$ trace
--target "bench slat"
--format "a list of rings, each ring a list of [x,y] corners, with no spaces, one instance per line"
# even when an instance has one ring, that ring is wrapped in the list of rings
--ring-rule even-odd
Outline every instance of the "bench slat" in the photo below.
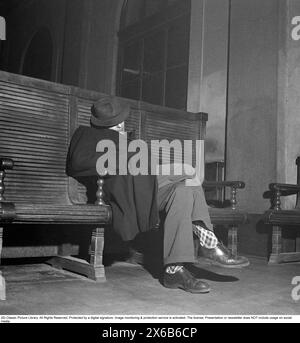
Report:
[[[98,224],[109,223],[111,218],[110,207],[108,206],[86,205],[87,204],[79,205],[64,205],[66,206],[58,205],[60,206],[50,205],[16,204],[16,216],[14,223],[62,223],[75,223]]]
[[[214,225],[223,226],[229,225],[237,226],[241,224],[243,224],[247,222],[247,212],[242,210],[232,210],[229,208],[209,208],[209,212],[211,219],[211,220]]]
[[[265,222],[269,224],[282,226],[280,225],[290,225],[294,226],[295,225],[299,227],[300,223],[300,211],[295,209],[293,210],[272,210],[266,211],[264,218]]]
[[[6,156],[14,160],[14,170],[7,172],[6,181],[7,186],[5,192],[6,200],[16,203],[20,202],[43,203],[64,204],[69,203],[68,196],[68,188],[69,180],[65,173],[65,161],[68,147],[69,137],[69,94],[61,94],[55,90],[48,87],[37,89],[24,83],[20,84],[11,82],[1,81],[0,126],[0,156]]]

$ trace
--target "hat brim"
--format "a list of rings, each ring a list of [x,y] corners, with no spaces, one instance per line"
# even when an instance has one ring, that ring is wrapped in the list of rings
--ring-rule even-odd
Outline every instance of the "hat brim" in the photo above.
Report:
[[[114,116],[106,119],[100,119],[96,118],[92,113],[91,118],[91,123],[96,126],[103,127],[112,127],[117,125],[121,123],[127,119],[130,113],[129,108],[130,107],[123,109],[121,112]]]

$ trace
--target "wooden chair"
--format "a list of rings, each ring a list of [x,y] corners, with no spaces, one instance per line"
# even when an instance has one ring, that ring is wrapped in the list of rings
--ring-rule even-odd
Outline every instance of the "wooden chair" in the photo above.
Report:
[[[238,229],[242,223],[243,224],[247,222],[247,212],[241,209],[239,209],[236,197],[237,189],[245,189],[245,183],[241,181],[221,181],[217,182],[209,181],[204,181],[203,186],[204,190],[215,189],[223,189],[222,193],[224,194],[224,188],[230,188],[230,199],[222,201],[222,206],[218,207],[213,207],[209,208],[210,217],[212,222],[214,226],[219,226],[224,227],[228,229],[227,233],[228,241],[228,247],[234,255],[237,255],[238,249]]]
[[[264,222],[272,226],[272,251],[269,260],[269,264],[275,264],[287,262],[293,262],[300,261],[300,236],[294,238],[294,252],[286,252],[284,248],[283,230],[290,230],[299,232],[300,224],[300,157],[296,158],[297,172],[297,184],[270,183],[269,188],[269,192],[265,193],[265,196],[271,198],[272,204],[271,208],[264,214]],[[296,204],[294,209],[288,210],[281,209],[281,197],[284,196],[295,195],[296,193],[297,197]]]

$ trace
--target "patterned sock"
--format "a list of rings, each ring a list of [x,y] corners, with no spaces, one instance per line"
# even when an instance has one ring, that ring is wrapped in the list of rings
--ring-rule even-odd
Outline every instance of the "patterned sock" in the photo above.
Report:
[[[177,271],[182,270],[183,266],[181,265],[169,265],[166,269],[166,273],[173,274],[175,274]]]
[[[213,232],[202,227],[198,225],[193,225],[193,231],[195,235],[199,238],[200,244],[202,246],[209,249],[213,249],[217,246],[218,242],[218,240],[214,233]]]

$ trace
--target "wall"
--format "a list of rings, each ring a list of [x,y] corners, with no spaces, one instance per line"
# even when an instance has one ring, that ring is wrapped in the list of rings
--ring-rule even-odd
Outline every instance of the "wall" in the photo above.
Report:
[[[277,182],[296,183],[296,174],[295,159],[300,153],[300,145],[297,138],[300,127],[299,107],[300,109],[300,26],[296,32],[296,25],[292,25],[292,18],[300,15],[300,3],[296,0],[232,0],[231,10],[230,51],[229,70],[227,140],[227,179],[240,179],[246,181],[246,191],[240,192],[240,202],[250,213],[263,213],[270,205],[269,200],[263,198],[263,194],[270,182]],[[292,208],[296,202],[294,196],[283,200],[282,208]],[[291,35],[293,29],[297,34],[294,40]]]
[[[85,16],[83,30],[83,39],[84,47],[82,53],[80,76],[80,87],[111,94],[115,94],[115,84],[117,63],[118,41],[117,33],[119,29],[119,22],[123,0],[116,0],[112,1],[108,0],[84,0],[85,9],[84,14]]]
[[[14,12],[10,19],[10,52],[8,70],[12,72],[20,72],[21,57],[32,35],[41,24],[48,27],[53,36],[56,49],[54,61],[55,74],[52,80],[68,84],[73,84],[81,87],[108,93],[115,93],[116,68],[117,64],[119,22],[123,0],[52,0],[25,0],[24,5]],[[192,0],[192,21],[191,36],[189,90],[188,108],[193,112],[204,111],[210,113],[210,118],[208,123],[207,160],[224,160],[224,154],[226,95],[227,73],[228,6],[228,0]]]
[[[60,28],[60,33],[63,38],[63,56],[61,72],[61,76],[58,82],[70,85],[80,85],[80,73],[82,61],[83,45],[85,43],[83,35],[83,24],[85,20],[84,11],[85,9],[83,0],[65,0],[66,12],[64,20],[64,26]]]
[[[228,26],[229,12],[229,0],[192,0],[191,23],[190,50],[189,73],[188,104],[188,110],[195,112],[201,111],[209,113],[209,117],[207,125],[207,132],[205,145],[206,161],[223,161],[225,150],[225,129],[226,117],[227,85]]]
[[[296,183],[296,174],[295,159],[300,153],[300,146],[298,135],[300,128],[300,119],[299,114],[300,100],[300,25],[296,31],[296,25],[292,25],[292,18],[300,15],[300,3],[296,0],[232,0],[231,7],[228,103],[227,134],[227,179],[240,179],[246,181],[246,190],[238,192],[239,203],[249,212],[249,223],[243,226],[239,233],[240,247],[241,251],[266,257],[270,247],[270,228],[263,224],[262,215],[270,206],[269,200],[262,197],[267,188],[269,183],[274,182]],[[283,199],[282,208],[293,208],[295,204],[295,197],[288,197]],[[291,33],[293,29],[296,34],[293,40]]]
[[[46,26],[51,32],[55,48],[53,62],[53,70],[52,81],[58,82],[113,94],[115,90],[115,78],[117,58],[117,48],[118,44],[117,33],[119,26],[119,19],[123,0],[50,0],[24,0],[12,13],[8,19],[8,26],[9,52],[5,69],[14,73],[20,73],[22,64],[22,58],[31,38],[40,26]]]
[[[279,182],[292,183],[297,183],[295,161],[296,157],[300,155],[300,143],[298,138],[300,130],[300,118],[299,114],[300,104],[300,19],[300,2],[296,0],[288,0],[281,4],[280,11],[282,14],[280,22],[281,31],[280,34],[279,61],[278,68],[278,136],[277,163],[277,179]],[[289,197],[283,204],[285,208],[292,208],[295,203],[295,197]],[[296,25],[292,23],[294,17],[298,17]]]
[[[9,52],[8,54],[7,61],[6,70],[11,72],[18,73],[21,71],[22,65],[22,61],[26,48],[29,44],[32,37],[40,27],[47,27],[51,32],[54,45],[53,68],[52,80],[55,81],[59,80],[61,71],[64,37],[65,4],[65,0],[55,0],[51,1],[45,0],[27,0],[20,3],[16,10],[7,18],[7,36]]]
[[[229,67],[227,135],[227,164],[226,169],[227,179],[234,179],[246,181],[246,190],[238,192],[239,203],[251,213],[261,213],[269,207],[269,201],[263,198],[263,191],[267,189],[269,183],[277,180],[276,170],[277,142],[277,79],[278,57],[278,0],[231,0],[230,46]]]

